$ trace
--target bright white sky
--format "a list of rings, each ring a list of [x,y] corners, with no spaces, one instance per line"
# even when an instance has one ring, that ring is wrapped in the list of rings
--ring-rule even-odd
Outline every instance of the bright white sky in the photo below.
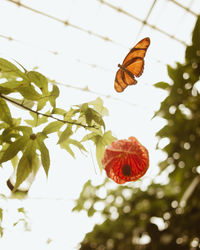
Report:
[[[71,105],[93,100],[100,96],[109,110],[109,116],[105,118],[107,130],[112,130],[113,134],[119,139],[135,136],[144,145],[148,148],[150,155],[150,167],[143,180],[143,188],[148,185],[150,179],[155,178],[158,171],[157,164],[164,155],[155,150],[156,142],[155,134],[165,123],[159,118],[151,120],[155,110],[159,108],[160,103],[167,94],[163,91],[156,89],[151,85],[159,81],[169,81],[166,69],[166,64],[175,65],[176,60],[183,62],[185,47],[180,43],[146,26],[141,31],[141,23],[101,3],[97,0],[42,0],[25,0],[21,3],[78,26],[111,39],[118,44],[108,42],[84,32],[28,10],[5,0],[0,0],[0,53],[2,57],[19,61],[28,71],[37,66],[39,72],[50,78],[67,85],[71,84],[72,88],[60,86],[61,94],[58,101],[58,107],[67,108]],[[85,233],[91,230],[95,222],[102,221],[97,214],[94,219],[88,219],[85,213],[72,213],[73,200],[79,197],[83,184],[90,178],[94,184],[101,183],[105,174],[95,173],[98,164],[93,164],[90,152],[86,157],[77,151],[75,160],[63,150],[56,145],[56,137],[52,136],[48,141],[51,157],[51,166],[48,180],[46,180],[43,170],[41,170],[31,188],[28,198],[24,201],[10,199],[0,200],[0,206],[6,209],[3,224],[5,228],[4,236],[0,241],[0,249],[6,250],[15,249],[67,250],[76,249],[77,244],[84,238]],[[191,42],[191,32],[196,21],[196,17],[170,1],[164,0],[158,0],[155,5],[149,18],[148,22],[173,35],[190,45]],[[114,92],[114,79],[118,63],[121,63],[131,47],[138,41],[147,36],[151,37],[151,44],[145,57],[145,69],[136,86],[131,86],[121,94]],[[141,19],[145,19],[154,0],[108,0],[107,2],[119,7]],[[19,218],[15,210],[19,207],[24,207],[30,219],[30,231],[24,231],[22,223],[13,228],[12,224]],[[10,195],[5,183],[13,170],[10,166],[5,165],[0,171],[0,193]],[[196,13],[200,12],[200,0],[182,0],[178,1]],[[88,86],[89,92],[76,89]],[[1,36],[13,37],[14,41],[9,41]],[[22,111],[15,110],[15,115],[23,115]],[[92,152],[95,159],[93,145],[89,144]],[[111,98],[105,98],[100,95],[110,95]],[[122,101],[117,101],[112,98],[118,98]],[[57,56],[50,52],[55,51]],[[52,241],[47,244],[48,238]],[[92,68],[91,65],[98,65]]]

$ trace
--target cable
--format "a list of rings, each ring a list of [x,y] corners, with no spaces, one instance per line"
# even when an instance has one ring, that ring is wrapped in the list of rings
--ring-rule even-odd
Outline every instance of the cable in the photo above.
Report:
[[[184,6],[178,2],[177,2],[174,0],[168,0],[170,1],[176,5],[184,9],[184,10],[197,17],[199,14],[196,13],[190,9]]]
[[[65,25],[66,26],[70,26],[75,29],[79,30],[88,34],[96,37],[108,42],[110,42],[117,45],[123,46],[123,45],[113,40],[108,37],[103,36],[92,31],[71,23],[69,21],[65,20],[65,21],[49,14],[43,12],[36,9],[34,9],[28,6],[21,3],[22,2],[17,2],[13,0],[5,0],[7,1],[24,8],[28,10],[38,14],[44,16],[53,20],[61,23]]]
[[[96,0],[99,1],[103,4],[119,12],[124,14],[124,15],[128,16],[133,19],[137,20],[138,22],[143,23],[151,28],[158,31],[159,32],[182,44],[186,46],[187,46],[187,43],[181,40],[173,35],[172,35],[168,33],[163,30],[162,30],[154,25],[151,24],[147,22],[144,21],[146,20],[143,20],[122,9],[102,0]]]

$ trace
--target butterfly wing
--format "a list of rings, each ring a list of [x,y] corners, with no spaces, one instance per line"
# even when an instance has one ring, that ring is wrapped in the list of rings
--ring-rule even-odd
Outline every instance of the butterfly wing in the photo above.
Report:
[[[130,71],[137,77],[141,76],[142,72],[143,74],[144,64],[144,58],[147,50],[150,44],[150,40],[148,37],[143,39],[134,46],[125,58],[122,65],[128,70]]]
[[[129,75],[129,74],[124,72],[124,70],[120,69],[119,69],[116,74],[114,86],[116,91],[118,92],[122,92],[128,85],[136,84],[137,82],[133,75]]]
[[[144,65],[144,59],[148,46],[149,48],[150,42],[150,37],[149,39],[148,37],[143,39],[134,46],[125,58],[122,65],[118,65],[120,68],[116,74],[115,81],[115,89],[117,92],[121,92],[129,85],[135,84],[138,82],[135,80],[135,76],[138,77],[143,73]]]

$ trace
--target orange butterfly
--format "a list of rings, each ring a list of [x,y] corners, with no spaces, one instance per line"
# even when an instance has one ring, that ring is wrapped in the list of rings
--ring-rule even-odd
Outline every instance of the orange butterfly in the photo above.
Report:
[[[116,74],[114,87],[117,92],[122,92],[128,85],[132,85],[137,83],[135,77],[138,77],[142,75],[144,67],[144,59],[148,46],[149,48],[150,42],[150,38],[146,37],[139,42],[133,47],[125,58],[122,64],[123,65],[118,64],[119,69]]]

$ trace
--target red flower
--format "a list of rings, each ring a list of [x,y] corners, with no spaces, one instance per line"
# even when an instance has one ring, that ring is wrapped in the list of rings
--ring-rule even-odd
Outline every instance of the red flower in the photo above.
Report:
[[[106,148],[102,162],[103,167],[106,172],[108,177],[114,180],[117,184],[122,184],[129,181],[134,181],[138,179],[143,176],[146,172],[149,166],[149,157],[147,149],[141,144],[138,141],[135,137],[129,137],[129,139],[119,140],[113,142]]]

